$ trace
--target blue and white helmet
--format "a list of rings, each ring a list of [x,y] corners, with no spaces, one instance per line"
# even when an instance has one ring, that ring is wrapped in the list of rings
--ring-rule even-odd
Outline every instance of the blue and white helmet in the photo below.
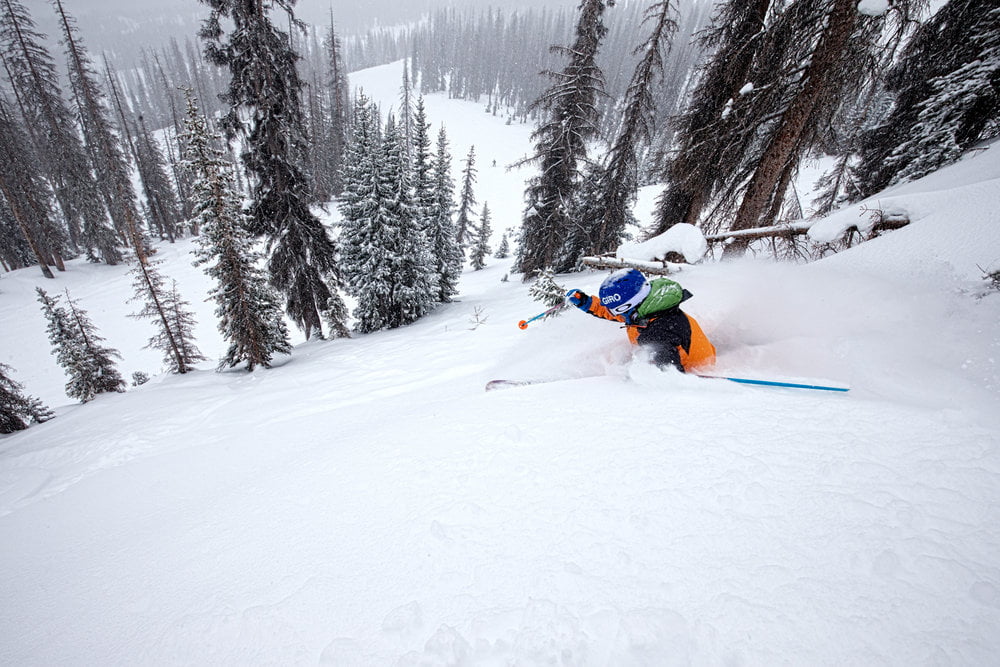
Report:
[[[602,283],[599,290],[600,303],[616,315],[623,316],[628,320],[633,312],[650,293],[650,285],[641,272],[635,269],[620,269],[607,277]]]

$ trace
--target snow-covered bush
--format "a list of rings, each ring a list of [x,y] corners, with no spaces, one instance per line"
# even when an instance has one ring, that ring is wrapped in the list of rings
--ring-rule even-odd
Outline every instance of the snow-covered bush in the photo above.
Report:
[[[536,272],[537,277],[535,281],[529,289],[530,296],[536,301],[542,302],[545,306],[550,308],[564,302],[566,289],[555,282],[554,271],[550,268],[546,268]]]

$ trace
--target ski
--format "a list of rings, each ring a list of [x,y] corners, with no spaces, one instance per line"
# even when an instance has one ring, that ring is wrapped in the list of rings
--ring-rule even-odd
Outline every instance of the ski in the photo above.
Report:
[[[550,382],[547,380],[517,380],[495,379],[488,382],[485,387],[485,391],[491,391],[513,387]]]
[[[850,387],[843,387],[813,384],[731,377],[696,374],[700,378],[725,380],[741,384],[782,388],[787,388],[834,392],[848,392]],[[554,379],[517,380],[505,379],[497,379],[486,382],[485,391],[492,391],[514,387],[554,382],[571,378],[558,378]]]
[[[741,378],[705,375],[698,375],[698,377],[713,379],[722,379],[737,383],[762,386],[813,390],[837,392],[848,392],[850,387],[842,387],[813,384],[797,383],[778,381]]]

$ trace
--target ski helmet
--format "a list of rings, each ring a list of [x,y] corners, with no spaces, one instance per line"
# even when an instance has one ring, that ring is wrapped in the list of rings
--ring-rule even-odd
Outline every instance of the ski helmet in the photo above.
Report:
[[[613,314],[626,317],[626,322],[630,315],[650,293],[650,285],[641,272],[635,269],[620,269],[607,277],[600,286],[599,293],[601,304],[610,310]]]

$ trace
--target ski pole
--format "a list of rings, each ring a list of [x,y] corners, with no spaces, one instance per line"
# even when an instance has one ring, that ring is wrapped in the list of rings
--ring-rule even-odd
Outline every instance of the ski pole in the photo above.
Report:
[[[712,379],[722,379],[743,384],[791,388],[817,390],[825,391],[848,392],[850,388],[809,384],[805,384],[775,381],[765,380],[760,380],[732,377],[728,377],[705,375],[697,375],[700,377]]]
[[[528,319],[520,321],[518,324],[519,328],[523,330],[527,328],[529,323],[552,314],[566,307],[565,301],[562,303],[558,304],[539,314]]]

